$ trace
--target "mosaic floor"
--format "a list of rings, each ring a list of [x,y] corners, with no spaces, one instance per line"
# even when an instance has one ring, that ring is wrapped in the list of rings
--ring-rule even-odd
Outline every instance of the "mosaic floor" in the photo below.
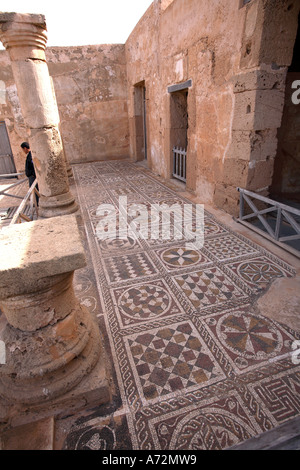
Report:
[[[76,165],[73,169],[77,195],[81,207],[83,222],[80,228],[85,238],[88,266],[76,273],[76,292],[81,301],[97,316],[107,355],[112,366],[113,400],[109,405],[87,411],[74,420],[69,417],[61,420],[58,432],[62,449],[97,449],[182,450],[225,449],[273,428],[300,414],[300,366],[292,358],[293,345],[300,335],[287,327],[263,317],[253,308],[254,301],[276,277],[295,275],[293,268],[252,242],[233,232],[204,210],[204,246],[194,245],[199,228],[196,206],[159,182],[143,167],[132,163],[115,161]],[[189,233],[189,245],[182,237],[182,224],[175,214],[171,214],[171,223],[167,223],[159,209],[162,204],[184,208],[185,237]],[[120,204],[120,197],[127,197],[127,219],[123,220],[125,205]],[[104,225],[110,234],[104,238]],[[151,211],[151,225],[146,220]]]

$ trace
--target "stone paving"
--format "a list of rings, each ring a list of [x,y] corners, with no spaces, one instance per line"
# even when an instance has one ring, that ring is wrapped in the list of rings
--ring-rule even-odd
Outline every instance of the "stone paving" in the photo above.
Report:
[[[148,238],[145,212],[138,218],[128,212],[127,227],[119,216],[125,208],[119,205],[119,197],[127,197],[128,208],[141,203],[143,208],[191,204],[175,190],[163,184],[141,165],[123,161],[108,161],[73,166],[77,196],[82,212],[81,232],[86,248],[88,265],[75,274],[76,292],[81,301],[97,316],[110,368],[113,398],[109,405],[91,409],[74,416],[61,417],[56,424],[56,449],[157,450],[180,450],[225,449],[276,427],[300,414],[300,365],[292,355],[293,347],[300,338],[300,333],[257,312],[254,302],[276,278],[292,278],[295,274],[293,267],[243,236],[234,232],[205,209],[204,214],[204,246],[189,245],[177,235],[179,229],[178,220],[173,220],[169,238],[164,231],[168,225],[154,210],[152,220],[157,220],[158,236]],[[194,205],[184,219],[192,241],[195,236],[196,214]],[[110,221],[110,231],[116,230],[119,237],[103,238],[103,220]],[[108,209],[104,214],[99,207]]]

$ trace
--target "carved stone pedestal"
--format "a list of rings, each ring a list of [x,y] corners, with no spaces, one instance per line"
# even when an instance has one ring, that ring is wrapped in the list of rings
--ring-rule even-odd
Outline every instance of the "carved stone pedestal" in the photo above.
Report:
[[[19,412],[32,407],[41,410],[45,405],[47,409],[61,408],[61,404],[76,398],[76,392],[84,401],[84,395],[90,393],[99,405],[110,400],[110,393],[105,369],[104,358],[98,326],[87,309],[78,302],[73,289],[73,274],[75,270],[85,266],[85,257],[75,216],[70,215],[36,221],[8,227],[0,232],[0,307],[3,313],[0,330],[0,339],[5,345],[5,363],[0,365],[0,401],[8,410],[7,416],[9,420],[10,410],[18,408]],[[97,381],[93,379],[93,374],[97,376]]]

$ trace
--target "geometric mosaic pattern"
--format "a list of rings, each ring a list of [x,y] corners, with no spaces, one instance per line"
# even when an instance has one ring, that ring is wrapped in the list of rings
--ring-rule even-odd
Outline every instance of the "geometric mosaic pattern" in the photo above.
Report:
[[[194,307],[200,310],[205,307],[224,302],[244,296],[244,293],[228,278],[217,268],[213,267],[200,271],[192,272],[174,277],[175,280],[180,288]]]
[[[133,254],[121,256],[112,257],[104,260],[110,283],[111,282],[118,282],[124,280],[138,278],[144,276],[150,275],[155,273],[155,269],[144,253],[139,253],[137,254]]]
[[[255,430],[252,424],[248,419],[244,408],[235,395],[211,401],[207,406],[194,407],[186,413],[182,413],[176,421],[173,417],[167,415],[163,422],[155,423],[155,430],[162,443],[162,448],[170,450],[187,450],[191,451],[200,450],[218,450],[232,446],[234,442],[246,440],[250,438]],[[172,438],[169,442],[165,436],[172,434]]]
[[[231,264],[227,264],[227,268],[230,270],[241,279],[248,285],[254,289],[261,289],[266,287],[269,283],[271,281],[277,278],[285,276],[289,278],[290,274],[283,266],[280,266],[276,263],[266,257],[255,257],[249,260],[236,262]]]
[[[244,241],[239,240],[237,236],[231,235],[226,234],[218,238],[214,238],[207,241],[206,248],[209,249],[211,254],[219,260],[223,260],[230,259],[241,256],[257,253],[257,248],[251,245]]]
[[[200,253],[195,250],[187,249],[183,247],[178,247],[172,248],[166,250],[163,254],[163,258],[166,264],[168,264],[173,267],[184,267],[189,266],[198,262],[200,258]]]
[[[207,318],[206,323],[211,335],[225,352],[236,373],[239,374],[273,360],[274,358],[284,356],[290,353],[294,339],[292,335],[279,325],[275,324],[269,319],[255,313],[249,311],[249,307],[238,307]]]
[[[261,384],[257,384],[254,388],[254,390],[257,395],[264,403],[272,413],[277,422],[282,423],[300,413],[300,404],[299,400],[300,386],[300,376],[299,371],[291,376],[289,375],[273,378]]]
[[[122,328],[130,325],[143,323],[154,320],[161,319],[167,316],[176,314],[181,312],[180,306],[171,294],[171,292],[166,283],[162,280],[157,280],[154,282],[146,282],[120,288],[114,288],[111,292],[114,303],[117,305],[116,312],[120,327]]]
[[[208,351],[195,328],[189,322],[184,322],[174,325],[174,324],[132,336],[127,339],[133,361],[133,366],[141,386],[143,397],[148,400],[170,394],[172,392],[193,388],[212,383],[223,376],[221,369],[214,362],[213,357]]]
[[[184,269],[184,268],[201,264],[202,265],[205,263],[210,263],[210,261],[204,254],[197,250],[190,248],[188,248],[184,245],[180,245],[178,246],[173,246],[169,248],[157,251],[158,256],[160,257],[161,261],[169,271],[180,268]]]
[[[271,429],[300,414],[300,365],[292,360],[293,345],[300,340],[300,333],[269,319],[254,309],[253,302],[277,278],[295,276],[293,268],[253,242],[234,232],[204,209],[204,244],[193,243],[199,234],[195,204],[181,196],[177,189],[163,184],[142,166],[127,161],[109,161],[77,165],[73,168],[75,188],[83,219],[81,229],[87,257],[87,267],[74,273],[76,294],[98,320],[111,372],[113,399],[107,406],[85,411],[82,415],[65,417],[56,431],[59,449],[122,450],[182,450],[225,449]],[[106,221],[114,222],[120,236],[99,238],[104,216],[98,208],[103,203],[108,209]],[[174,224],[169,231],[165,220],[159,212],[163,204],[167,207],[176,206],[176,216],[170,219]],[[184,229],[187,240],[182,239],[177,214],[186,207]],[[123,225],[124,206],[119,207],[119,196],[126,197],[130,215]],[[149,214],[155,203],[153,213],[156,230],[149,238]]]

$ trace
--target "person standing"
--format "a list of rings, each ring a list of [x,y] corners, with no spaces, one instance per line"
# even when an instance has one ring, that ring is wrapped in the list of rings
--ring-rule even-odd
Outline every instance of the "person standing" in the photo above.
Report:
[[[20,145],[23,151],[26,156],[25,169],[25,173],[28,178],[30,188],[36,178],[36,175],[31,153],[30,146],[28,142],[24,142]],[[38,206],[39,198],[36,194],[37,204]],[[38,192],[38,185],[36,185],[36,188]]]

